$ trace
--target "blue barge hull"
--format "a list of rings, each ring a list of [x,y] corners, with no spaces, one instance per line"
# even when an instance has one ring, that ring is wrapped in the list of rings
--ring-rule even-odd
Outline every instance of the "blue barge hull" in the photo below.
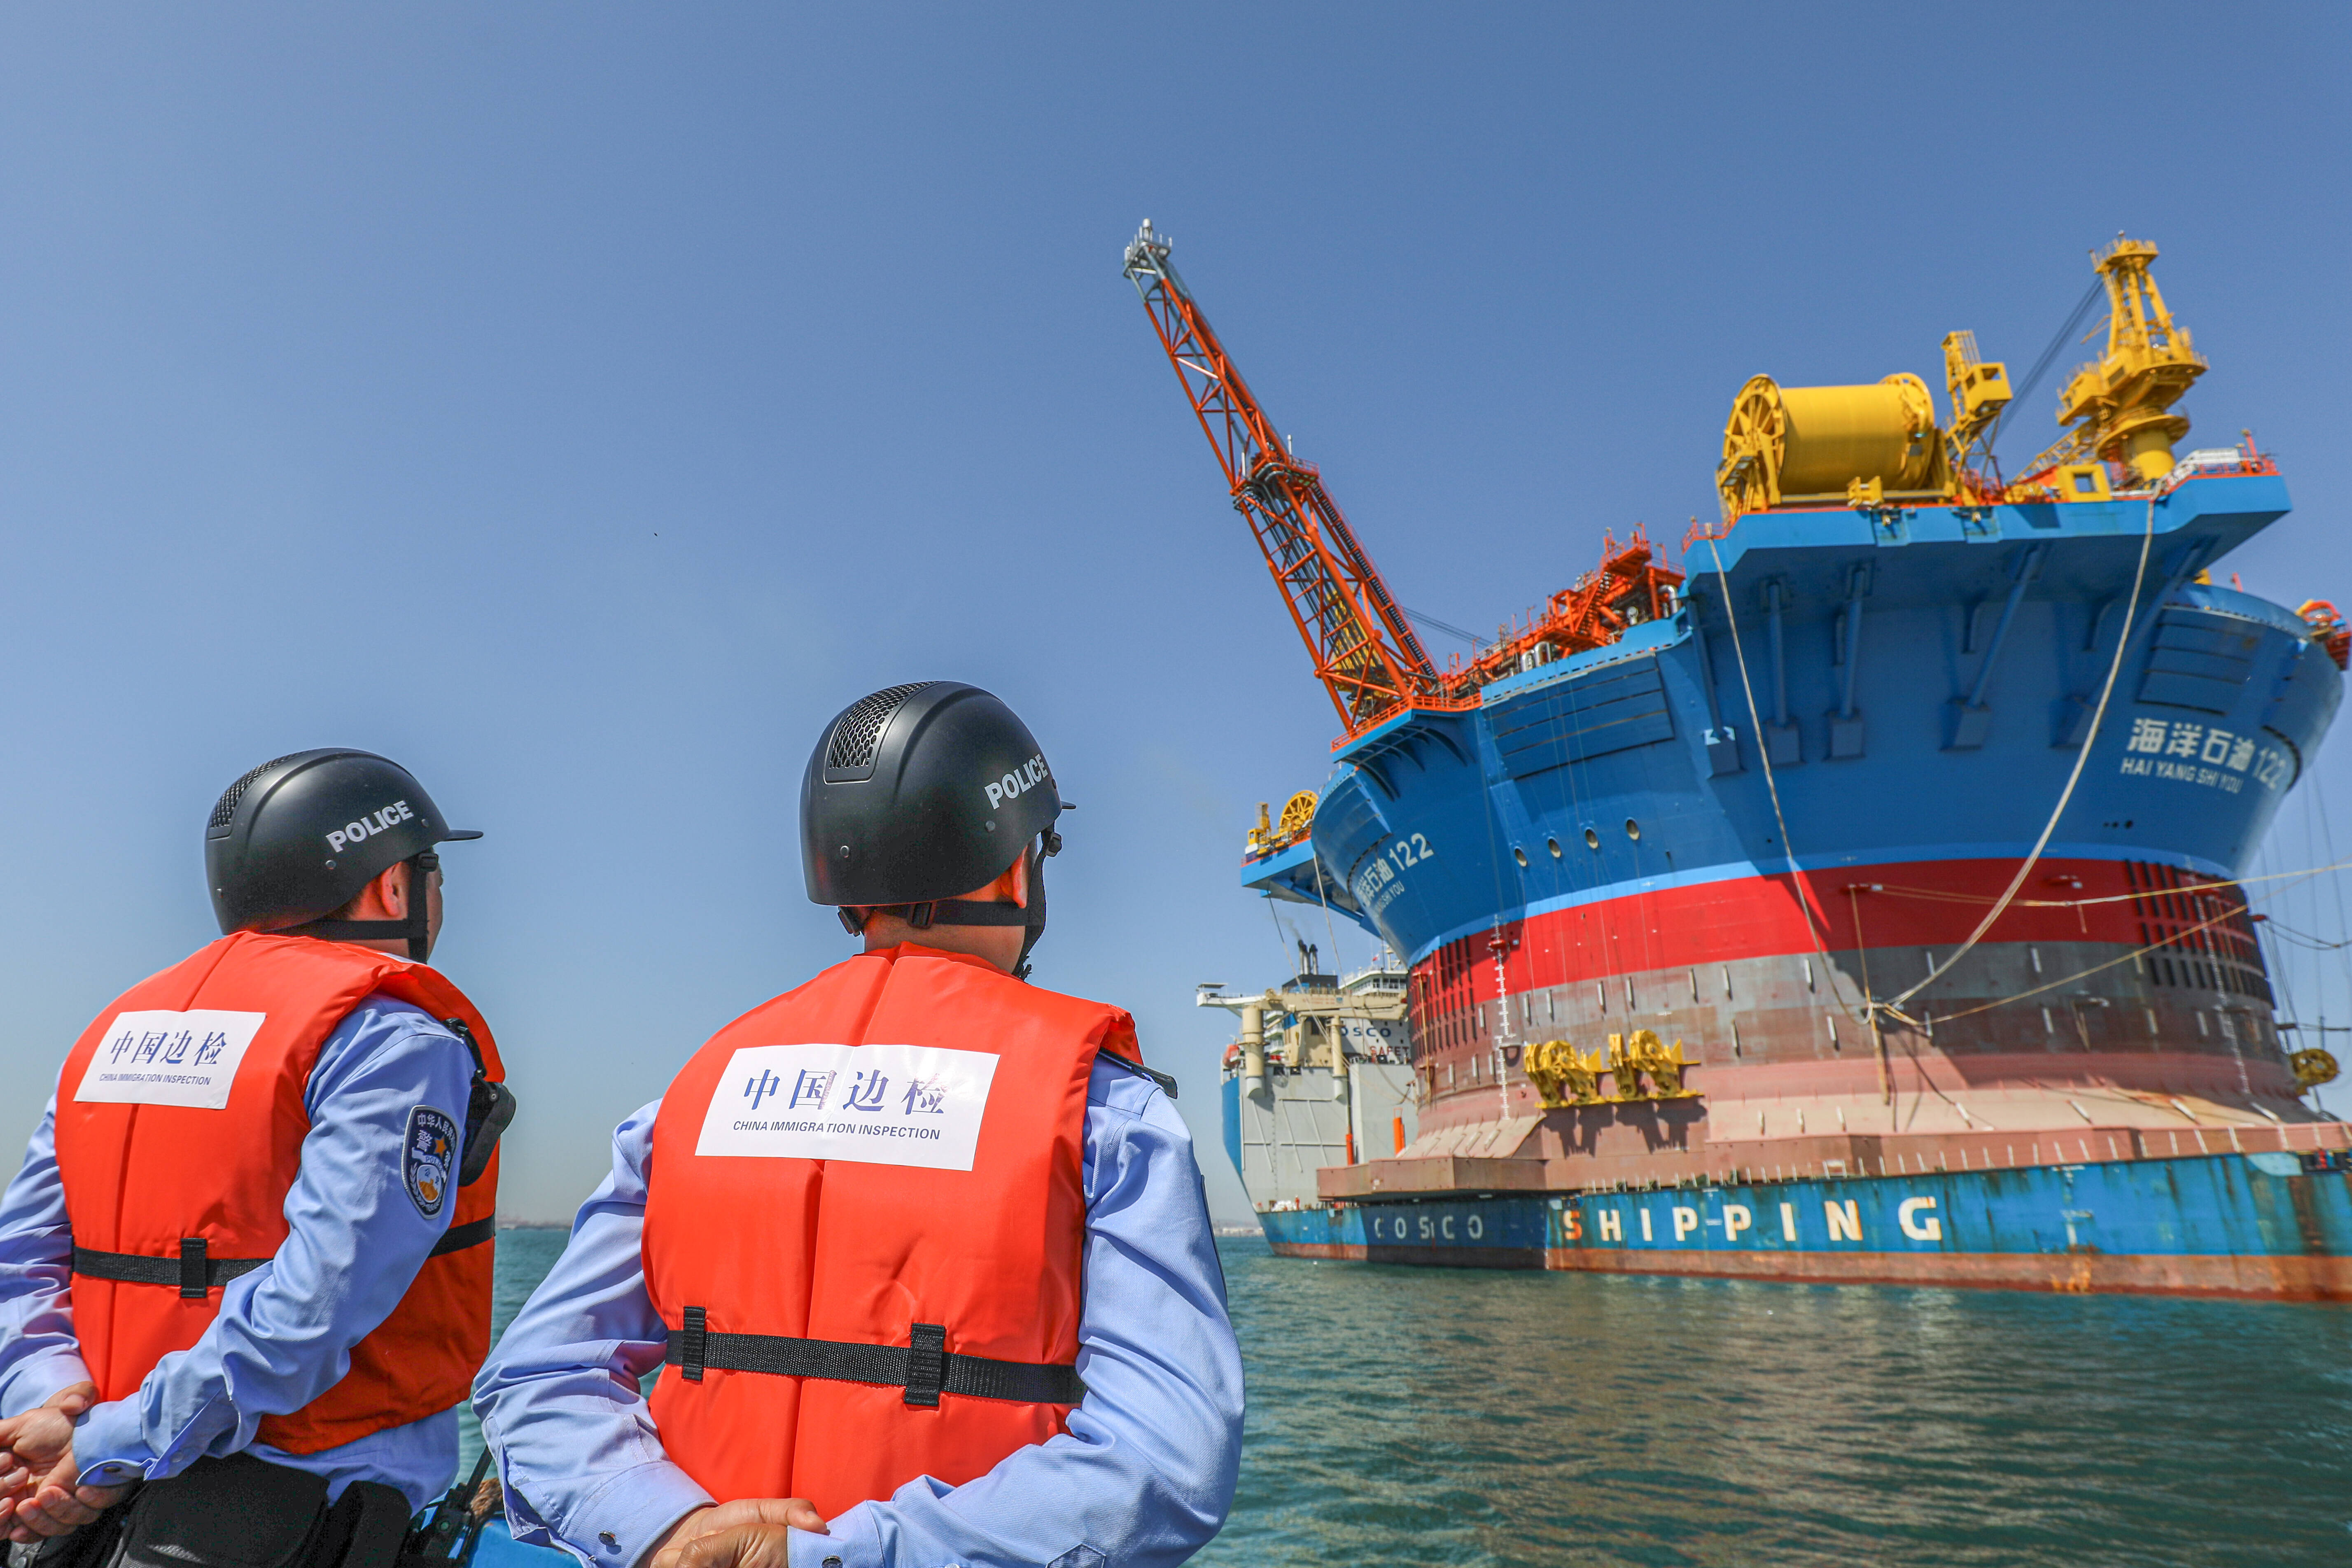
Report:
[[[1278,1254],[1415,1265],[1714,1276],[1777,1280],[2135,1291],[2314,1300],[2352,1300],[2352,1156],[2326,1151],[2221,1154],[1874,1177],[1836,1177],[1622,1192],[1465,1194],[1269,1211],[1258,1216]]]

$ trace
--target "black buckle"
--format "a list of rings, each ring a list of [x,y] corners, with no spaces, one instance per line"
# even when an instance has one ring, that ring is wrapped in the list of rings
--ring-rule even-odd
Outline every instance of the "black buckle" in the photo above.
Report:
[[[939,1407],[944,1383],[946,1364],[943,1325],[919,1323],[910,1325],[910,1342],[904,1403],[908,1406]]]
[[[179,1294],[182,1299],[203,1300],[207,1296],[207,1239],[201,1237],[183,1237],[179,1245]]]
[[[685,1380],[698,1383],[703,1380],[707,1350],[707,1310],[699,1307],[684,1308],[681,1352],[681,1374]]]
[[[903,917],[907,924],[917,931],[926,931],[933,925],[935,914],[935,901],[925,901],[908,905]]]

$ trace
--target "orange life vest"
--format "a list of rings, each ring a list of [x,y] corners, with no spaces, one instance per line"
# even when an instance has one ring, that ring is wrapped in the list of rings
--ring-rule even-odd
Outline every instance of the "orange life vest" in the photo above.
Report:
[[[147,1273],[136,1280],[76,1272],[71,1287],[76,1338],[103,1400],[128,1397],[163,1355],[193,1346],[217,1314],[225,1279],[274,1253],[289,1232],[282,1206],[299,1171],[308,1081],[327,1036],[371,994],[383,994],[468,1026],[489,1080],[504,1077],[490,1032],[468,999],[434,969],[352,944],[242,931],[224,938],[125,993],[85,1030],[59,1075],[55,1143],[76,1252],[131,1256],[78,1260],[113,1275]],[[388,1318],[352,1351],[348,1374],[302,1410],[262,1417],[257,1440],[292,1453],[312,1453],[448,1409],[464,1399],[488,1344],[497,1182],[496,1154],[480,1178],[456,1192],[449,1232]],[[456,1182],[455,1158],[443,1162],[448,1183]]]
[[[1059,1433],[1083,1389],[1075,1377],[1086,1219],[1081,1169],[1087,1082],[1098,1050],[1135,1056],[1134,1025],[1123,1010],[1027,986],[981,960],[908,944],[845,961],[721,1029],[672,1081],[655,1122],[641,1254],[650,1300],[671,1331],[671,1353],[650,1400],[667,1453],[717,1499],[803,1496],[828,1516],[926,1474],[954,1486],[982,1476],[1011,1452]],[[832,1373],[778,1374],[814,1359]],[[856,1381],[877,1365],[895,1382]]]

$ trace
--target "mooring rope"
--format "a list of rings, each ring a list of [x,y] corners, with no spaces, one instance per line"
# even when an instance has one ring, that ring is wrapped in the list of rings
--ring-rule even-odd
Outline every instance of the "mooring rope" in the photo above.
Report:
[[[1932,969],[1923,980],[1879,1006],[1898,1007],[1944,975],[1978,944],[2011,903],[2040,858],[2068,806],[2095,745],[2130,641],[2154,537],[2156,499],[2152,495],[2146,504],[2146,522],[2133,584],[2108,672],[2067,782],[2042,831],[1999,900],[1947,963]]]
[[[1831,963],[1818,927],[1826,923],[1825,911],[1816,922],[1815,911],[1821,900],[1808,873],[1799,865],[1788,830],[1754,692],[1737,620],[1737,612],[1715,537],[1706,537],[1731,636],[1753,738],[1792,880],[1801,884],[1800,905],[1815,954],[1820,957],[1830,982],[1833,999],[1849,1018],[1856,1016],[1840,989],[1835,965]]]
[[[2011,907],[2078,909],[2117,902],[2142,901],[2179,895],[2191,895],[2228,887],[2246,888],[2267,882],[2290,879],[2299,880],[2352,868],[2352,859],[2313,868],[2239,879],[2211,879],[2172,888],[2158,888],[2118,894],[2073,900],[2019,898],[2011,900]],[[1943,889],[1912,888],[1895,884],[1869,884],[1869,891],[1936,901],[1989,904],[1998,900],[1990,895],[1959,893]]]
[[[2236,918],[2241,910],[2233,908],[2113,959],[2029,989],[1960,1012],[1938,1016],[1938,1023],[1954,1021],[2025,1000],[2176,944],[2183,938],[2198,933]],[[1897,1000],[1877,1005],[1892,1016],[1915,1028],[1925,1028],[1924,1022],[1897,1010]],[[2305,879],[2315,878],[2337,868],[2319,868],[2298,875]],[[2264,900],[2285,893],[2286,888],[2263,895]]]

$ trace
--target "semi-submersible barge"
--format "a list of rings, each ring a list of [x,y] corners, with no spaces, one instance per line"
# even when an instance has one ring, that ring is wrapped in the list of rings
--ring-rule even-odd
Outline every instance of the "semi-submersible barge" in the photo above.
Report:
[[[2273,882],[2240,882],[2282,799],[2311,763],[2340,700],[2347,638],[2332,605],[2288,608],[2211,581],[2210,567],[2290,506],[2274,460],[2244,443],[2173,456],[2189,423],[2173,405],[2204,367],[2148,276],[2155,247],[2120,239],[2096,259],[2110,311],[2105,354],[2074,372],[2060,398],[2061,442],[2004,481],[1990,454],[2011,388],[1965,332],[1946,339],[1947,420],[1916,375],[1858,387],[1784,388],[1759,376],[1738,393],[1717,473],[1724,521],[1685,541],[1687,576],[1663,567],[1641,534],[1466,664],[1437,671],[1314,470],[1278,440],[1147,224],[1125,261],[1345,726],[1329,778],[1250,836],[1243,884],[1360,924],[1403,963],[1347,982],[1309,973],[1260,997],[1202,996],[1243,1014],[1223,1086],[1226,1142],[1278,1253],[1412,1263],[2315,1298],[2352,1297],[2352,1136],[2302,1098],[2335,1069],[2319,1039],[2282,1037],[2258,931]]]

